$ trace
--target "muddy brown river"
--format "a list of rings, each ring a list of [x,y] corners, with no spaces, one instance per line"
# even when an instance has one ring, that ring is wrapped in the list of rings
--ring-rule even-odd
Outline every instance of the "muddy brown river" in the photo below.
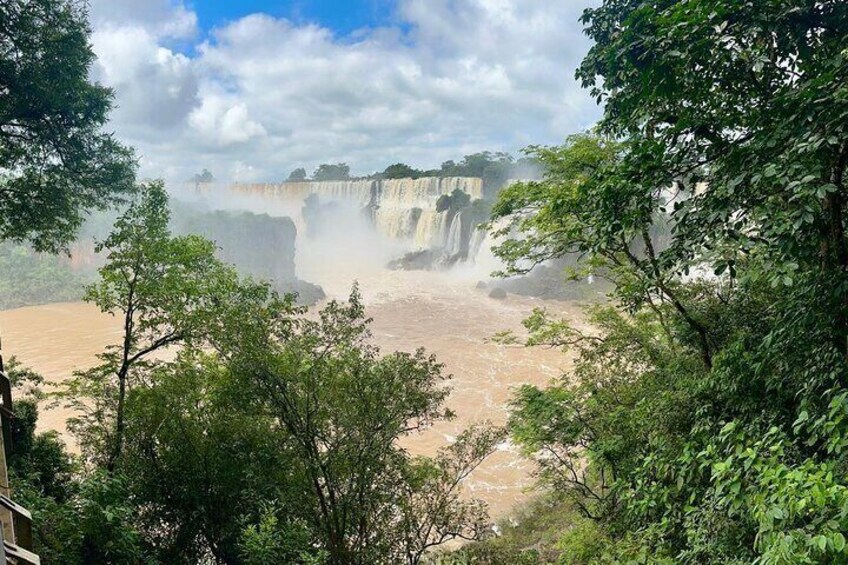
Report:
[[[504,300],[490,299],[486,291],[474,288],[475,279],[430,272],[383,271],[375,274],[357,276],[373,325],[374,340],[385,351],[413,351],[420,346],[435,354],[453,376],[449,405],[458,415],[454,421],[439,424],[422,434],[405,439],[402,444],[415,454],[433,454],[471,423],[484,420],[503,423],[507,416],[507,404],[515,387],[525,383],[544,384],[568,366],[569,358],[556,350],[497,345],[487,341],[496,331],[507,329],[521,331],[521,321],[537,305],[578,321],[582,311],[579,305],[563,302],[543,301],[511,296]],[[61,382],[75,370],[89,367],[96,362],[95,355],[120,337],[120,327],[115,318],[102,314],[93,306],[81,303],[65,303],[0,311],[0,332],[5,357],[15,356],[26,365],[41,373],[51,383]],[[488,502],[493,518],[501,518],[528,496],[527,489],[532,483],[532,466],[506,442],[469,479],[466,486],[472,493]],[[59,430],[73,448],[73,439],[65,433],[66,410],[43,410],[39,423],[40,428]],[[352,278],[341,276],[320,282],[331,297],[343,298],[349,290]]]

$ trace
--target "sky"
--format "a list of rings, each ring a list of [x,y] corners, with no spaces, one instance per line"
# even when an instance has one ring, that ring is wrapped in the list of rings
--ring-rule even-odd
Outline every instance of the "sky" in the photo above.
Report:
[[[92,43],[98,58],[91,72],[94,79],[115,89],[116,103],[109,126],[119,138],[137,149],[142,177],[184,181],[206,167],[219,179],[249,182],[280,182],[297,166],[311,171],[322,162],[347,162],[355,174],[368,174],[400,161],[426,169],[480,150],[516,152],[530,144],[558,144],[569,134],[589,128],[601,112],[573,76],[589,45],[578,19],[590,0],[91,0]]]

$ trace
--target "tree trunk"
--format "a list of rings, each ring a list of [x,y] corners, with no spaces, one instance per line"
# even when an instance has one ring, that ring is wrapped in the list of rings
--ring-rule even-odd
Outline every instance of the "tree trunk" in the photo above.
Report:
[[[119,384],[118,395],[118,400],[116,412],[116,420],[114,444],[107,465],[107,469],[109,473],[113,472],[122,453],[125,428],[124,409],[126,393],[127,368],[122,367],[118,375]]]

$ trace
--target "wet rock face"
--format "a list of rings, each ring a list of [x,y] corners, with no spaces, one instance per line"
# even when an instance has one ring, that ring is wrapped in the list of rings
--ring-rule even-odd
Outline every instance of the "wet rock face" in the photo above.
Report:
[[[390,261],[387,266],[390,270],[404,270],[408,271],[417,270],[435,270],[438,266],[438,262],[441,257],[441,253],[433,250],[426,249],[424,250],[416,251],[405,254],[403,257]]]
[[[507,298],[507,292],[501,288],[495,288],[489,293],[489,297],[493,299],[502,300]]]
[[[281,293],[296,293],[301,304],[313,304],[325,297],[321,287],[298,279],[295,274],[295,251],[297,230],[293,221],[286,217],[274,217],[246,212],[227,212],[223,211],[207,212],[186,207],[176,208],[172,221],[175,234],[198,234],[215,242],[219,249],[217,253],[220,259],[235,266],[240,273],[269,282]]]
[[[276,284],[276,289],[283,294],[295,294],[297,303],[301,305],[312,305],[325,299],[326,295],[322,287],[318,285],[298,279]]]

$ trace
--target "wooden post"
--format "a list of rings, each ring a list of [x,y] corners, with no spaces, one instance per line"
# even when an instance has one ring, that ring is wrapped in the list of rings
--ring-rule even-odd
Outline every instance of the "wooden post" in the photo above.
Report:
[[[6,438],[5,436],[10,427],[7,414],[11,411],[11,406],[5,405],[9,395],[3,395],[4,411],[0,412],[0,420],[3,422],[0,426],[0,493],[11,499],[11,492],[9,484],[9,476],[7,463],[6,442],[12,438]],[[13,516],[11,510],[4,507],[0,506],[0,521],[3,527],[3,539],[12,543],[16,542],[14,530]],[[2,348],[2,344],[0,341],[0,373],[5,379],[5,368],[3,363]]]

